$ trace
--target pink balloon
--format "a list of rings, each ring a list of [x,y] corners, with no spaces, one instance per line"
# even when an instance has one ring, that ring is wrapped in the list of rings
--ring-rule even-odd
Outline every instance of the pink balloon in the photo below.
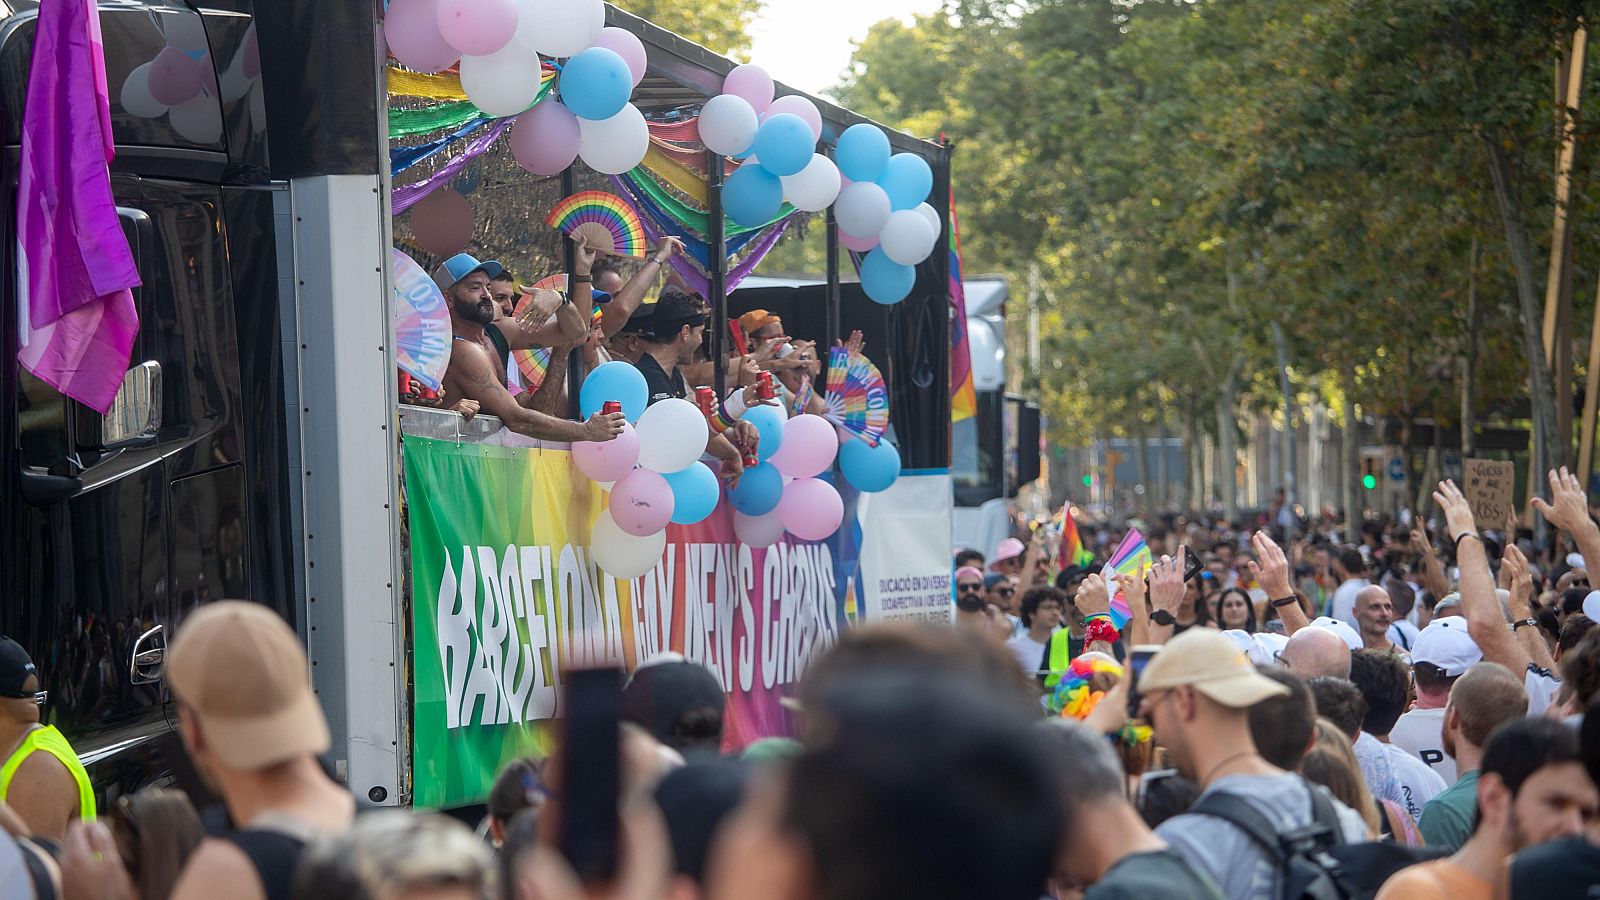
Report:
[[[512,128],[509,140],[511,152],[521,166],[533,174],[544,176],[555,176],[570,167],[577,157],[581,134],[578,118],[560,102],[548,97],[532,108],[518,116]]]
[[[614,27],[607,27],[602,30],[592,46],[605,48],[617,53],[627,64],[633,78],[633,83],[636,87],[642,80],[646,73],[648,62],[645,48],[639,38],[625,29]]]
[[[462,195],[450,189],[439,189],[425,197],[410,209],[409,218],[413,238],[418,245],[431,254],[441,257],[449,257],[464,248],[471,239],[474,219],[471,205]]]
[[[616,481],[610,495],[610,511],[613,519],[620,528],[629,534],[640,537],[652,535],[664,529],[669,522],[674,510],[674,500],[670,485],[660,474],[646,469],[636,469]]]
[[[461,53],[444,40],[439,31],[438,22],[439,0],[391,0],[384,16],[384,33],[389,52],[403,65],[418,72],[433,73],[447,68],[459,60]]]
[[[160,51],[151,64],[148,81],[150,93],[158,103],[168,106],[177,106],[194,98],[200,93],[203,83],[203,72],[200,64],[181,50],[169,46]]]
[[[876,234],[864,238],[856,238],[840,228],[837,232],[839,240],[841,246],[852,251],[862,253],[868,252],[879,245],[879,238]]]
[[[518,10],[515,0],[438,0],[436,14],[439,33],[447,43],[465,55],[480,56],[490,55],[504,48],[515,34],[518,22]]]
[[[822,133],[822,121],[820,113],[814,103],[804,97],[797,95],[787,95],[774,100],[764,115],[763,119],[779,114],[786,113],[796,115],[804,120],[811,129],[814,139],[820,140]]]
[[[624,424],[622,432],[613,440],[605,442],[594,442],[582,441],[573,443],[571,449],[575,465],[590,480],[603,483],[616,481],[627,475],[636,464],[639,452],[639,439],[632,425]]]
[[[815,478],[800,478],[788,485],[785,489],[776,511],[788,531],[800,540],[821,541],[833,534],[840,526],[844,513],[842,499],[831,484]]]
[[[825,419],[815,414],[804,414],[790,418],[785,424],[781,446],[768,460],[784,474],[799,479],[814,477],[829,467],[838,451],[838,445],[833,426]]]
[[[744,64],[733,68],[725,78],[722,93],[739,96],[746,100],[759,115],[765,112],[773,103],[774,84],[770,75],[760,66],[753,64]]]

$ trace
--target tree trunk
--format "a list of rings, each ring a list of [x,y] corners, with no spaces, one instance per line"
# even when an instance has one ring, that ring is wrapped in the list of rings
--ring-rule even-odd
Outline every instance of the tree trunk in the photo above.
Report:
[[[1342,414],[1345,422],[1342,445],[1345,472],[1343,480],[1344,488],[1345,543],[1355,543],[1363,517],[1359,483],[1360,461],[1360,425],[1356,417],[1355,405],[1352,398],[1355,387],[1354,369],[1346,369],[1343,378]]]
[[[1218,468],[1219,485],[1226,521],[1231,524],[1237,519],[1238,509],[1237,484],[1237,427],[1235,409],[1237,401],[1237,380],[1239,367],[1236,360],[1229,370],[1223,383],[1216,411],[1218,434]]]
[[[1169,502],[1169,482],[1170,478],[1167,449],[1168,439],[1168,426],[1164,413],[1158,422],[1156,466],[1156,507],[1158,514],[1165,511]]]
[[[1137,442],[1136,459],[1138,474],[1138,485],[1143,487],[1145,494],[1141,495],[1135,490],[1136,502],[1136,506],[1143,506],[1143,498],[1151,496],[1151,482],[1148,449],[1148,433],[1142,421],[1134,434],[1134,438]]]
[[[1283,466],[1283,485],[1287,504],[1292,508],[1297,501],[1297,487],[1298,477],[1295,444],[1294,413],[1295,409],[1293,393],[1289,380],[1286,344],[1280,323],[1275,320],[1271,323],[1279,371],[1280,390],[1283,395],[1285,420],[1282,444]]]
[[[1462,377],[1462,401],[1460,427],[1461,443],[1461,454],[1463,459],[1472,457],[1475,453],[1475,376],[1479,344],[1478,333],[1480,319],[1476,296],[1476,272],[1479,256],[1478,238],[1474,237],[1471,245],[1467,292],[1467,320],[1464,353],[1461,359]]]
[[[1490,172],[1505,232],[1516,285],[1523,336],[1524,349],[1529,371],[1529,390],[1533,424],[1533,438],[1530,458],[1535,472],[1541,473],[1550,469],[1553,449],[1560,438],[1550,371],[1544,352],[1542,299],[1534,279],[1534,254],[1511,164],[1496,132],[1480,129],[1479,136],[1488,158]],[[1541,518],[1536,526],[1541,540],[1545,526]]]

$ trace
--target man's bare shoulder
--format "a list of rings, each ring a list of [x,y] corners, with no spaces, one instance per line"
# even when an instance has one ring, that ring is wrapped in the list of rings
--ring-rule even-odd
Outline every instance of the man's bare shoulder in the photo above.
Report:
[[[207,838],[201,842],[189,858],[170,896],[174,900],[209,900],[214,897],[226,900],[264,900],[264,892],[258,875],[249,859],[239,847],[230,842],[215,838]]]

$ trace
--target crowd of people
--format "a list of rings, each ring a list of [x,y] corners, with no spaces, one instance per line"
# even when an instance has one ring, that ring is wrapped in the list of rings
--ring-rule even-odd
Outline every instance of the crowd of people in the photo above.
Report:
[[[724,753],[722,686],[704,666],[671,655],[644,661],[620,691],[616,870],[600,879],[575,873],[563,833],[564,753],[507,761],[493,784],[479,832],[438,812],[366,811],[318,763],[330,742],[299,638],[273,612],[249,602],[210,602],[185,619],[168,653],[182,745],[226,814],[199,816],[181,791],[143,790],[98,813],[71,749],[38,722],[38,674],[20,646],[0,644],[0,742],[35,749],[0,766],[0,869],[9,897],[126,898],[696,898],[863,900],[870,898],[1454,898],[1586,896],[1600,879],[1600,638],[1582,607],[1592,597],[1584,562],[1600,557],[1600,527],[1576,478],[1562,470],[1535,506],[1575,551],[1534,553],[1521,534],[1482,529],[1453,483],[1438,486],[1438,543],[1375,530],[1348,547],[1321,535],[1281,535],[1172,527],[1149,535],[1155,561],[1147,579],[1055,564],[1043,542],[1006,541],[989,560],[967,551],[957,558],[954,626],[859,625],[811,664],[793,697],[798,733]],[[1114,596],[1132,613],[1124,622],[1112,615]]]
[[[585,374],[604,363],[621,359],[637,367],[645,379],[650,404],[669,398],[697,400],[695,391],[717,383],[706,332],[713,324],[710,305],[673,273],[667,263],[685,248],[679,239],[667,236],[643,264],[626,276],[619,263],[578,245],[568,293],[521,284],[500,262],[460,253],[439,264],[432,277],[446,299],[452,327],[451,353],[441,392],[426,392],[412,379],[403,379],[402,402],[453,409],[469,419],[481,412],[499,417],[507,428],[530,437],[555,441],[608,441],[620,433],[625,418],[621,413],[597,411],[581,422],[567,418],[569,367],[577,364]],[[720,460],[725,481],[736,483],[743,470],[743,460],[756,452],[760,436],[752,426],[738,421],[740,412],[760,403],[781,403],[793,414],[824,410],[819,380],[822,366],[816,342],[788,337],[780,317],[763,310],[751,310],[731,323],[733,351],[723,358],[725,382],[735,389],[718,403],[723,415],[710,417],[707,452]],[[537,381],[520,371],[513,354],[536,350],[548,355]],[[858,332],[850,337],[850,347],[861,349]]]

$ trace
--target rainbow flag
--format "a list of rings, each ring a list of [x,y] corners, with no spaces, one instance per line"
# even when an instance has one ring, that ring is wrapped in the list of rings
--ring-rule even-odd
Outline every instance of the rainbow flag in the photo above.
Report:
[[[1069,565],[1084,567],[1093,562],[1093,553],[1087,550],[1083,543],[1074,518],[1063,510],[1061,538],[1058,555],[1058,569],[1063,570]]]
[[[1107,573],[1114,572],[1121,578],[1144,578],[1153,567],[1153,556],[1142,535],[1137,529],[1130,529],[1108,561],[1103,571]],[[1131,610],[1120,588],[1111,599],[1110,614],[1116,627],[1121,630],[1131,618]]]
[[[956,205],[952,186],[949,204],[949,293],[954,312],[950,335],[951,422],[957,422],[976,415],[976,401],[968,337]]]

